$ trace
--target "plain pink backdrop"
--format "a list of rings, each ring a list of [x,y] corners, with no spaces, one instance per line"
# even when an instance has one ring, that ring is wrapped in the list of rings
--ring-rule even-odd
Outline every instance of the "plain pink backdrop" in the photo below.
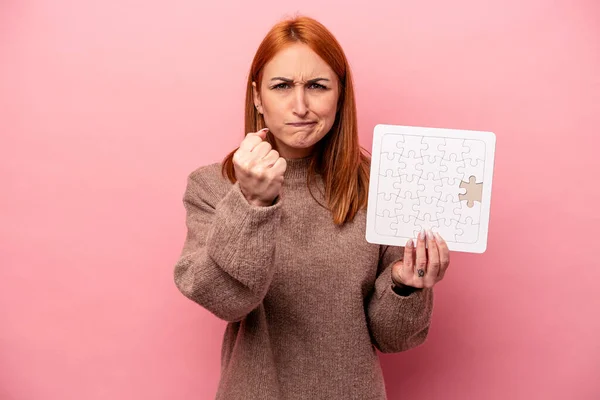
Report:
[[[405,353],[381,356],[390,399],[600,399],[600,313],[598,236],[600,100],[600,3],[595,0],[545,0],[371,1],[352,7],[349,2],[291,1],[125,1],[3,0],[0,7],[0,400],[127,399],[212,399],[218,385],[221,338],[226,324],[179,294],[171,276],[185,236],[183,196],[187,174],[198,166],[219,160],[243,138],[243,99],[248,68],[258,44],[273,23],[297,12],[315,17],[331,29],[344,47],[355,75],[361,143],[370,151],[373,126],[383,123],[494,131],[497,142],[488,250],[483,255],[454,253],[447,277],[438,285],[431,336],[423,346]]]

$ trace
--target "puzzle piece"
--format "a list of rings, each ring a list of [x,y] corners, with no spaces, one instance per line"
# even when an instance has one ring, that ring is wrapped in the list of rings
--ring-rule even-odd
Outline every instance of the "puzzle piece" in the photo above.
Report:
[[[456,235],[456,241],[459,242],[470,243],[474,243],[477,241],[479,234],[479,224],[474,224],[471,218],[467,218],[465,223],[458,223],[457,226],[464,232],[460,235]]]
[[[464,153],[467,153],[469,151],[469,147],[464,146],[465,139],[445,138],[445,144],[438,147],[444,152],[443,158],[450,161],[450,155],[455,154],[457,160],[464,160]]]
[[[428,145],[422,142],[423,136],[408,135],[404,135],[403,139],[404,143],[404,148],[415,153],[414,157],[420,158],[423,156],[422,151],[427,149]]]
[[[401,175],[400,178],[399,191],[398,195],[401,197],[405,197],[407,192],[413,193],[418,197],[419,192],[426,188],[419,182],[419,177],[415,175],[410,176],[406,175]]]
[[[390,228],[397,232],[395,236],[409,237],[413,237],[411,238],[417,237],[418,233],[423,227],[418,223],[421,222],[414,217],[410,217],[408,222],[393,222]]]
[[[423,162],[422,164],[418,164],[414,167],[420,172],[419,176],[428,176],[429,173],[433,174],[434,179],[441,179],[440,173],[448,170],[449,167],[442,165],[443,158],[439,156],[435,157],[425,156],[422,158]]]
[[[385,134],[382,138],[382,146],[381,153],[402,155],[403,151],[404,135],[398,134]]]
[[[418,182],[419,184],[423,186],[423,189],[418,192],[419,199],[425,198],[428,202],[434,199],[436,200],[439,199],[440,195],[436,189],[442,187],[442,180],[437,180],[433,178],[433,174],[430,173],[426,178],[421,177]]]
[[[464,181],[468,181],[471,176],[475,176],[475,182],[479,183],[483,183],[484,169],[484,161],[480,160],[474,160],[476,161],[475,165],[468,162],[466,162],[464,167],[459,170],[462,175],[461,179]]]
[[[400,176],[400,172],[401,168],[400,159],[401,155],[396,153],[382,153],[380,159],[380,166],[379,173],[387,175],[387,172],[390,171],[393,176]]]
[[[404,155],[400,159],[400,167],[401,175],[416,175],[420,176],[421,172],[418,166],[423,164],[423,157],[417,156],[415,152],[411,150],[408,150],[404,152]]]
[[[401,177],[392,175],[391,171],[388,171],[386,175],[379,175],[377,185],[378,193],[397,193],[400,189]]]
[[[419,197],[420,202],[418,206],[418,214],[417,219],[423,219],[425,214],[428,214],[435,218],[438,218],[438,214],[445,210],[438,204],[438,199],[431,199],[431,201],[427,201],[424,197]]]
[[[458,179],[451,180],[447,178],[442,178],[441,180],[442,186],[435,189],[439,194],[439,199],[446,201],[456,202],[460,202],[459,195],[466,193],[466,189],[460,186],[461,181]]]
[[[440,172],[440,178],[458,179],[462,179],[463,174],[460,170],[465,168],[465,164],[464,160],[458,160],[456,154],[450,154],[450,159],[442,159],[440,162],[442,166],[447,167],[445,171]]]
[[[390,216],[389,211],[385,210],[384,215],[376,215],[375,222],[375,231],[379,234],[385,236],[397,236],[397,231],[393,227],[393,225],[398,223],[398,218],[394,216]]]
[[[428,213],[424,213],[422,218],[418,218],[418,219],[417,223],[421,223],[422,229],[432,229],[430,228],[439,226],[439,219]]]
[[[446,242],[455,242],[457,235],[461,235],[464,234],[464,230],[458,227],[459,222],[456,220],[449,220],[445,218],[441,218],[443,219],[439,219],[439,225],[431,230],[438,233]]]
[[[437,205],[443,209],[440,214],[448,218],[460,221],[460,215],[461,217],[460,210],[461,212],[462,202],[455,202],[450,200],[444,199],[439,199]],[[466,209],[466,204],[465,207]]]
[[[420,150],[423,157],[427,157],[434,158],[436,157],[443,158],[445,152],[438,147],[446,143],[445,142],[444,138],[434,137],[422,137],[422,142],[428,146],[427,149]]]
[[[377,202],[376,211],[377,215],[384,216],[384,211],[388,211],[390,217],[397,216],[402,208],[402,203],[398,203],[398,196],[393,193],[379,193],[377,197]]]
[[[483,184],[479,183],[475,183],[475,177],[471,176],[468,183],[465,182],[461,182],[460,187],[462,188],[466,188],[466,193],[459,195],[459,200],[467,200],[467,207],[473,207],[475,201],[481,202],[482,198],[482,192]]]
[[[464,145],[470,149],[464,156],[464,160],[468,160],[467,164],[476,165],[478,160],[483,161],[485,160],[485,142],[479,140],[469,139],[465,139]]]
[[[400,221],[409,222],[411,217],[418,217],[418,210],[414,207],[420,204],[420,202],[416,195],[412,192],[408,191],[401,196],[398,196],[396,201],[400,203],[402,207],[398,215]]]
[[[474,224],[479,224],[481,217],[481,202],[475,202],[472,207],[468,207],[467,200],[463,200],[458,203],[452,203],[454,204],[458,204],[459,206],[457,214],[458,214],[458,221],[462,223],[466,223],[466,218],[471,218]]]

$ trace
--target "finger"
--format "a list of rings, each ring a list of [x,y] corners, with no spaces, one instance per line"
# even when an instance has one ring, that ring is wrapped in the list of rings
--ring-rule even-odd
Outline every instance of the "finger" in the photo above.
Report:
[[[271,144],[265,141],[262,142],[255,146],[251,152],[255,156],[257,161],[262,159],[264,157],[270,152],[272,148]]]
[[[425,278],[425,282],[426,286],[431,287],[434,285],[438,278],[438,274],[440,269],[440,260],[438,248],[437,244],[435,241],[432,231],[429,228],[426,233],[427,247],[427,255],[428,259],[427,266],[427,272]]]
[[[427,257],[425,245],[425,231],[424,229],[419,232],[417,243],[416,254],[415,271],[416,277],[420,278],[424,278],[426,272],[427,264]]]
[[[437,231],[434,235],[438,247],[440,260],[440,269],[438,273],[438,279],[442,279],[450,263],[450,259],[449,250],[446,242]]]
[[[280,156],[271,169],[272,170],[274,175],[277,176],[283,176],[285,171],[287,167],[287,163],[285,159],[281,157]]]
[[[256,135],[260,136],[263,140],[266,139],[267,135],[269,131],[269,128],[264,128],[256,132]]]
[[[407,241],[407,242],[404,248],[403,265],[403,271],[405,272],[405,276],[409,277],[414,275],[414,270],[415,266],[414,261],[414,243],[412,238]]]
[[[269,128],[264,128],[256,132],[251,132],[247,135],[251,135],[258,136],[263,140],[265,140],[266,139]]]
[[[254,133],[248,133],[244,139],[241,143],[239,147],[243,150],[248,152],[252,151],[254,147],[263,142],[263,139],[259,136]]]
[[[264,156],[262,160],[270,167],[272,167],[279,158],[279,153],[275,150],[272,149]]]

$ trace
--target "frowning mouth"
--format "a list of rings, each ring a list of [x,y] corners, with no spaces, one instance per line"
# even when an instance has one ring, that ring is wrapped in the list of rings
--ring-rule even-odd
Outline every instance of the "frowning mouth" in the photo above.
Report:
[[[297,123],[288,123],[287,125],[298,127],[312,126],[313,125],[317,123],[315,122],[301,122]]]

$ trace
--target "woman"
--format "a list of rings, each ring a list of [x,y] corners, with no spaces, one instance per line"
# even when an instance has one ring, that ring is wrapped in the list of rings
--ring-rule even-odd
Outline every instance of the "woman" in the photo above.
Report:
[[[246,133],[239,147],[221,162],[201,167],[190,173],[184,199],[188,231],[183,250],[174,272],[176,286],[186,296],[228,323],[223,339],[221,377],[216,399],[385,399],[385,387],[376,349],[386,353],[405,351],[423,343],[428,333],[433,305],[433,285],[443,278],[449,262],[448,248],[441,237],[421,232],[415,247],[411,240],[405,247],[381,246],[368,243],[365,237],[369,158],[362,153],[358,138],[352,78],[344,52],[329,30],[311,18],[300,17],[274,25],[259,47],[251,67],[246,94]]]

